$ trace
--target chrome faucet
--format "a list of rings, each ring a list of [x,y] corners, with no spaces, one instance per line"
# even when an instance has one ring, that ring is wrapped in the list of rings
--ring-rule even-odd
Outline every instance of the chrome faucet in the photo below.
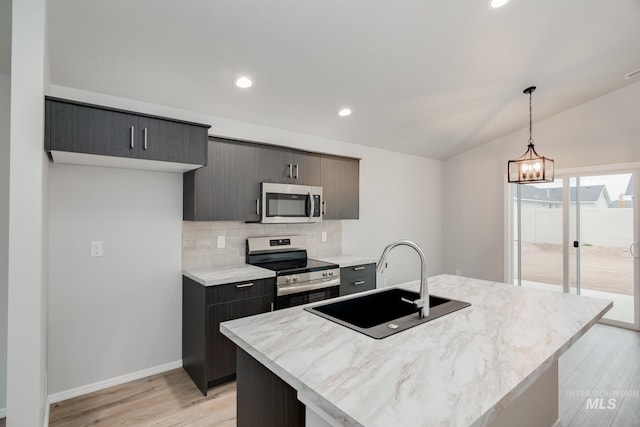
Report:
[[[407,246],[413,248],[418,254],[420,258],[421,264],[420,289],[420,294],[419,299],[412,301],[402,298],[402,300],[413,305],[419,309],[419,315],[421,319],[429,315],[429,299],[427,277],[427,266],[424,254],[421,248],[413,242],[406,240],[400,240],[390,243],[384,250],[379,261],[378,262],[377,271],[382,274],[387,266],[386,258],[392,249],[398,246]]]

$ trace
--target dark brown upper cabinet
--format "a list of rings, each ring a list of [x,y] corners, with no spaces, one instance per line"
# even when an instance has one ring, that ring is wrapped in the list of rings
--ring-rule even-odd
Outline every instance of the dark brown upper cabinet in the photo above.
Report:
[[[321,162],[321,184],[323,188],[323,218],[328,220],[337,219],[359,219],[359,160],[354,158],[341,157],[329,155],[323,155]]]
[[[76,153],[165,162],[169,164],[185,164],[184,170],[206,165],[207,158],[207,132],[210,126],[99,106],[56,98],[45,97],[45,149],[52,154],[55,162],[57,153]],[[91,164],[91,157],[84,157],[80,160],[72,162]],[[145,169],[143,164],[140,169]]]
[[[194,221],[240,221],[255,222],[260,220],[260,184],[264,182],[285,183],[320,186],[328,185],[323,190],[323,196],[327,202],[327,219],[352,219],[358,217],[358,206],[359,160],[296,150],[283,147],[216,137],[209,137],[208,166],[184,174],[184,192],[183,219]],[[346,203],[350,206],[339,206]]]
[[[260,183],[268,179],[272,162],[272,152],[264,146],[217,138],[209,138],[208,161],[207,166],[196,170],[187,172],[183,176],[183,216],[184,220],[201,221],[256,221],[260,220],[259,211]]]
[[[267,174],[269,178],[263,182],[284,183],[306,185],[319,186],[321,181],[321,157],[319,154],[299,151],[280,147],[269,147],[271,154],[267,165],[270,169]]]

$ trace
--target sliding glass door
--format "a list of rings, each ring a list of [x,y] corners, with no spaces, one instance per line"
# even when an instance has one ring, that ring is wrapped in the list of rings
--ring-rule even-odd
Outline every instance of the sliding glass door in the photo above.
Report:
[[[605,173],[594,173],[566,174],[558,177],[553,183],[512,186],[513,250],[513,273],[512,282],[519,285],[609,299],[614,302],[614,306],[605,317],[606,322],[636,329],[640,329],[639,306],[638,214],[636,201],[638,173],[635,169]]]
[[[563,186],[562,179],[557,179],[552,183],[519,185],[515,186],[514,206],[516,214],[514,223],[515,229],[514,260],[516,260],[514,271],[518,284],[530,287],[536,287],[563,292]]]
[[[570,178],[577,189],[574,219],[576,233],[571,242],[573,257],[576,261],[575,272],[575,280],[571,280],[571,290],[580,295],[599,297],[613,300],[615,306],[606,314],[606,319],[627,324],[636,324],[635,308],[637,257],[637,221],[635,221],[634,190],[635,173],[612,173],[601,175],[585,175]]]

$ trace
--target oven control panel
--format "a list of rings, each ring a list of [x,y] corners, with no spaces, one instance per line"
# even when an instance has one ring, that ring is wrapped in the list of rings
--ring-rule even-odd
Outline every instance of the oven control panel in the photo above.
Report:
[[[283,238],[279,239],[270,239],[268,244],[272,247],[284,246],[288,246],[291,245],[291,239],[287,238]]]
[[[336,287],[340,285],[340,268],[334,269],[279,276],[277,278],[277,296],[303,292],[315,289],[319,289],[331,287]]]

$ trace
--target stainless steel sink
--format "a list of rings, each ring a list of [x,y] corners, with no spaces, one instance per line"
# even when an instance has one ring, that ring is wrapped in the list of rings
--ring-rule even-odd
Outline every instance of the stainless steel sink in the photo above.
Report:
[[[339,301],[326,303],[312,307],[306,307],[305,310],[376,339],[380,339],[451,313],[469,306],[469,303],[430,295],[429,300],[430,309],[428,317],[420,318],[416,307],[402,299],[412,301],[419,298],[419,293],[401,289],[393,288],[378,292]]]

